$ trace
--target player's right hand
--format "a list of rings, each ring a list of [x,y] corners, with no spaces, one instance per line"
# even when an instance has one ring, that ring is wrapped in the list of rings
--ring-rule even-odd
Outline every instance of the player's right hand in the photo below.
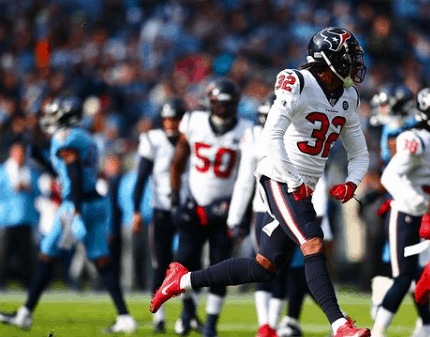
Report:
[[[140,212],[135,212],[133,218],[133,233],[140,233],[143,231],[144,223],[143,219]]]
[[[299,186],[300,187],[295,188],[293,193],[294,199],[297,202],[305,199],[311,197],[311,196],[313,192],[312,188],[304,183]]]
[[[419,233],[420,238],[427,239],[425,240],[430,240],[430,214],[424,214],[422,218]]]

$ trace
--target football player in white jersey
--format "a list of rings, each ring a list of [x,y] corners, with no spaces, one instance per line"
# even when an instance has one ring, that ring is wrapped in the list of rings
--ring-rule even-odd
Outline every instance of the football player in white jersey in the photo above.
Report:
[[[287,286],[289,296],[288,315],[283,318],[278,335],[283,337],[294,336],[302,336],[300,325],[298,320],[305,295],[308,291],[305,279],[303,255],[297,247],[292,255],[292,259],[287,268],[276,275],[273,280],[266,282],[260,282],[256,283],[255,301],[259,328],[256,337],[276,336],[276,330],[279,316],[284,306]],[[235,185],[228,216],[227,223],[234,236],[242,239],[247,234],[245,216],[247,206],[252,198],[252,212],[251,233],[255,251],[259,250],[263,218],[265,214],[265,206],[259,193],[255,190],[256,182],[254,175],[258,162],[264,154],[258,150],[260,137],[270,109],[277,96],[273,93],[262,102],[257,111],[257,123],[245,131],[241,144],[241,158],[238,175]],[[326,185],[326,180],[323,174],[314,193],[312,199],[317,215],[323,229],[325,241],[332,241],[332,234],[326,212],[328,199]],[[284,274],[288,270],[287,275]]]
[[[260,141],[264,156],[258,165],[256,172],[260,191],[266,207],[265,224],[262,231],[260,251],[255,258],[241,258],[229,259],[199,271],[190,272],[182,265],[176,262],[171,264],[162,285],[152,299],[150,312],[156,312],[161,304],[170,298],[191,289],[209,286],[231,285],[270,280],[286,261],[297,244],[304,255],[306,278],[310,291],[323,310],[332,326],[334,337],[354,336],[359,337],[370,337],[370,329],[355,328],[351,320],[343,315],[338,305],[333,285],[327,271],[323,246],[323,232],[316,219],[316,214],[311,201],[311,195],[324,170],[328,155],[335,140],[340,138],[348,154],[348,175],[345,183],[330,187],[330,195],[343,203],[353,198],[355,190],[367,171],[369,161],[366,143],[361,127],[358,112],[360,101],[358,91],[352,84],[362,82],[365,76],[364,53],[355,37],[346,29],[329,27],[315,34],[309,43],[307,62],[300,71],[289,69],[283,70],[278,74],[275,85],[276,100],[269,112]]]
[[[237,116],[237,108],[240,97],[239,89],[231,80],[221,79],[210,84],[208,88],[208,96],[210,104],[210,111],[195,111],[185,114],[179,127],[180,133],[175,155],[172,162],[171,174],[172,196],[172,204],[176,203],[178,193],[185,162],[190,158],[189,179],[189,196],[178,212],[179,224],[179,243],[177,259],[191,270],[201,269],[201,258],[203,243],[209,242],[209,257],[211,265],[220,262],[229,257],[231,249],[231,241],[229,237],[226,222],[228,209],[238,169],[240,157],[240,141],[245,130],[250,127],[251,123]],[[207,300],[207,319],[203,331],[203,335],[209,337],[215,336],[218,317],[222,308],[226,290],[225,285],[218,285],[210,288]],[[178,334],[187,334],[190,328],[190,320],[195,314],[195,303],[190,296],[184,296],[184,309],[175,329]]]
[[[381,306],[377,309],[372,335],[376,337],[385,336],[385,331],[391,322],[410,286],[413,280],[418,280],[422,271],[419,265],[418,255],[404,257],[405,247],[419,243],[421,238],[419,234],[422,216],[426,213],[430,198],[430,128],[426,120],[422,119],[422,121],[412,129],[403,132],[396,138],[396,152],[384,170],[380,181],[393,198],[386,222],[386,231],[389,241],[390,256],[393,282],[383,299]],[[414,337],[430,335],[430,314],[428,300],[417,301],[417,308],[422,321],[422,327],[414,332]]]
[[[153,293],[160,287],[169,263],[173,261],[172,242],[176,229],[172,220],[170,199],[171,193],[169,174],[170,166],[179,134],[179,124],[187,109],[185,101],[181,98],[170,98],[162,107],[160,112],[161,128],[151,130],[146,133],[141,134],[138,152],[140,157],[137,178],[133,196],[134,210],[133,226],[136,231],[140,231],[143,224],[143,219],[140,211],[140,207],[143,191],[146,181],[150,176],[153,187],[152,205],[153,209],[153,222],[149,228],[149,241],[153,275],[151,289]],[[165,307],[163,306],[153,318],[153,329],[155,333],[164,333],[166,320]],[[187,179],[183,179],[185,184]]]

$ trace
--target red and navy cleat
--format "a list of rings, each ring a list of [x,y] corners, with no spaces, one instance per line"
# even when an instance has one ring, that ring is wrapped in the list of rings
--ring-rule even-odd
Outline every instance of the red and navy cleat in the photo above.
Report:
[[[355,321],[352,321],[348,316],[347,318],[347,322],[338,329],[336,333],[333,337],[369,337],[371,336],[371,332],[370,330],[366,328],[362,329],[356,328],[354,325]]]
[[[182,264],[175,262],[170,264],[168,269],[166,273],[166,276],[160,288],[157,290],[153,296],[149,310],[153,313],[157,312],[161,305],[169,299],[177,296],[185,291],[184,289],[180,289],[180,281],[182,276],[188,273],[188,270]]]
[[[420,305],[424,305],[429,299],[430,291],[430,262],[427,262],[427,263],[422,273],[418,282],[417,282],[414,294],[416,303]]]

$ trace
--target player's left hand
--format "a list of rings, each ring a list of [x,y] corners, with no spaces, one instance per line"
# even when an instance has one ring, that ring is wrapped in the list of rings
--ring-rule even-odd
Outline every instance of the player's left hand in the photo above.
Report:
[[[424,214],[422,218],[419,233],[420,238],[427,239],[425,240],[430,240],[430,214]]]
[[[333,186],[330,190],[329,192],[331,196],[338,200],[339,200],[343,203],[344,203],[350,200],[354,195],[354,193],[357,187],[358,186],[351,182],[346,182],[345,184],[341,184]]]

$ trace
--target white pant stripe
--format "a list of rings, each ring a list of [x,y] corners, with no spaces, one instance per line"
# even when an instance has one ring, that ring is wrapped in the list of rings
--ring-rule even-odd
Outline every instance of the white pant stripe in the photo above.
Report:
[[[400,268],[399,264],[398,255],[397,228],[398,226],[397,222],[398,216],[398,212],[395,208],[391,208],[391,212],[389,220],[389,242],[390,256],[392,271],[392,276],[395,277],[399,276],[400,272]]]
[[[281,187],[279,183],[271,179],[270,182],[271,189],[277,206],[286,224],[292,233],[300,244],[301,245],[307,242],[306,237],[302,233],[295,222],[287,206],[284,198],[281,191]]]

